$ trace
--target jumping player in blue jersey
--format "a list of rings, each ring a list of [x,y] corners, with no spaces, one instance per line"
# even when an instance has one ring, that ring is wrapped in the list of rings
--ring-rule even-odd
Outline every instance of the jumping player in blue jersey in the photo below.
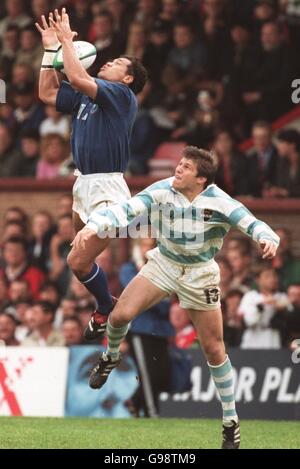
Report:
[[[75,232],[80,231],[85,225],[91,212],[104,206],[123,202],[130,198],[130,192],[123,176],[130,156],[129,143],[137,108],[136,94],[142,90],[147,80],[147,72],[141,63],[134,57],[122,56],[107,63],[100,69],[96,78],[91,77],[82,66],[75,52],[73,41],[77,34],[71,30],[69,18],[64,7],[61,12],[50,13],[48,21],[42,16],[42,27],[36,22],[37,28],[41,34],[45,50],[39,80],[39,97],[44,103],[54,105],[59,112],[72,114],[72,131],[71,142],[73,157],[77,168],[76,172],[78,176],[73,188],[73,216]],[[104,272],[93,260],[109,245],[109,238],[102,239],[98,238],[89,244],[84,256],[73,246],[68,258],[68,263],[75,275],[97,299],[97,308],[85,332],[86,339],[94,339],[96,333],[100,338],[106,328],[107,316],[113,307],[113,300],[109,292],[106,278]],[[63,81],[63,76],[53,68],[53,59],[59,47],[62,47],[65,73],[69,81]]]

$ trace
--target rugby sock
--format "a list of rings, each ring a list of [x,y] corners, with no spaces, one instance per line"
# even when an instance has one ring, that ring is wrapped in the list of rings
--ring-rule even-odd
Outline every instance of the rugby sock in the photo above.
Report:
[[[223,411],[223,422],[225,426],[231,426],[232,424],[231,420],[238,421],[238,417],[236,412],[235,403],[234,391],[233,374],[232,366],[228,355],[226,359],[222,364],[215,366],[208,364],[210,371],[221,400]]]
[[[100,266],[94,263],[91,270],[89,274],[83,278],[79,279],[82,284],[93,294],[97,301],[97,308],[101,314],[106,315],[110,313],[113,308],[113,304],[111,294],[110,296],[107,280],[105,273]]]
[[[129,324],[119,328],[116,328],[112,326],[109,320],[108,320],[106,332],[107,334],[108,344],[106,352],[107,356],[108,355],[113,359],[111,360],[115,360],[119,358],[119,354],[120,346],[122,339],[126,336],[129,326]]]

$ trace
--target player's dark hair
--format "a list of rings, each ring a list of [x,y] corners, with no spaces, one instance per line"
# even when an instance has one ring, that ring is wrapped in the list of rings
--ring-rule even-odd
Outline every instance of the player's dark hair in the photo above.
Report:
[[[197,176],[200,176],[206,178],[205,188],[206,187],[214,182],[217,169],[216,157],[215,157],[214,153],[203,149],[201,149],[195,146],[188,146],[182,151],[182,156],[195,162],[197,166]]]
[[[146,69],[143,65],[140,60],[135,57],[128,55],[123,55],[120,57],[128,59],[131,63],[128,66],[127,72],[128,74],[133,76],[133,82],[129,84],[129,86],[135,94],[136,94],[140,93],[143,89],[147,81],[148,77],[148,73]]]

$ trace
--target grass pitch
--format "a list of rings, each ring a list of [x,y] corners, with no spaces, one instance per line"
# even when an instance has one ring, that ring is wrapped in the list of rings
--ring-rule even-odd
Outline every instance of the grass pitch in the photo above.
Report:
[[[57,449],[80,448],[95,449],[99,448],[110,449],[200,449],[219,448],[221,443],[221,422],[216,420],[158,419],[126,419],[122,420],[110,419],[64,418],[50,418],[0,417],[0,448],[16,448]],[[241,448],[300,448],[300,422],[275,421],[241,421]]]

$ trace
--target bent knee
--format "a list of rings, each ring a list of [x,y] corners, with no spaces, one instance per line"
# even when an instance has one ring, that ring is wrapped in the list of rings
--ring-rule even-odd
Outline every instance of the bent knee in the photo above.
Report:
[[[113,327],[121,327],[127,324],[132,321],[132,320],[136,315],[134,311],[130,308],[125,306],[123,307],[117,303],[117,304],[110,314],[109,319]]]
[[[84,256],[79,256],[76,252],[75,250],[72,250],[67,257],[67,263],[71,270],[76,274],[85,273],[90,264],[90,260],[88,259]]]

